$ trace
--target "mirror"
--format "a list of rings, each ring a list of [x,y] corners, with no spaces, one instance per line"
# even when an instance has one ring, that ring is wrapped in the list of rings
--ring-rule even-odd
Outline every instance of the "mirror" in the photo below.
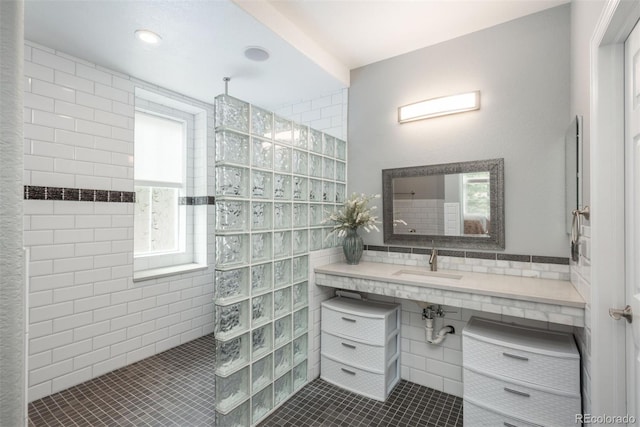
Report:
[[[476,249],[504,249],[504,159],[492,159],[487,160],[383,170],[383,213],[384,243],[389,244],[398,244],[414,246],[431,246],[432,242],[438,247],[450,247]]]
[[[572,224],[572,211],[578,209],[582,206],[580,186],[581,185],[582,151],[582,116],[578,115],[573,119],[566,132],[565,137],[565,192],[566,198],[565,202],[566,206],[565,212],[566,224],[566,231],[570,235]]]

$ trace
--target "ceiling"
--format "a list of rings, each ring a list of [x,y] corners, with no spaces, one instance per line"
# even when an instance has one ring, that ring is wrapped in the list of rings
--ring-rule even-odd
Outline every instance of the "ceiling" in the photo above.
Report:
[[[268,0],[274,7],[292,21],[297,23],[311,37],[318,41],[350,69],[359,67],[458,37],[565,3],[570,0],[382,0],[349,0],[337,1],[315,0],[300,1],[282,0]]]
[[[472,32],[567,2],[567,0],[442,0],[407,1],[389,0],[320,0],[27,0],[25,4],[25,39],[208,102],[224,91],[223,77],[230,76],[229,94],[272,110],[284,104],[311,98],[349,86],[349,70]],[[162,36],[162,42],[155,46],[144,45],[134,37],[134,31],[141,28],[151,29]],[[253,62],[244,57],[244,48],[255,45],[262,46],[270,52],[271,58],[264,62]]]

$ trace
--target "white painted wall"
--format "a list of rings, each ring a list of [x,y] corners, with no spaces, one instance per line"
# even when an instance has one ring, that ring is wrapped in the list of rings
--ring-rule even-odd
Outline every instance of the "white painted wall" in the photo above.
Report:
[[[459,38],[353,70],[349,92],[349,184],[351,189],[367,193],[381,193],[381,169],[496,158],[505,158],[506,253],[567,256],[568,239],[564,229],[564,172],[563,139],[569,119],[570,79],[570,5],[563,5]],[[482,108],[478,111],[403,124],[397,124],[397,108],[413,101],[480,89]],[[365,235],[366,243],[382,245],[382,234]]]
[[[571,102],[570,109],[571,115],[583,115],[583,164],[582,199],[584,205],[589,205],[590,199],[590,146],[591,136],[589,131],[591,123],[590,100],[590,78],[591,74],[590,63],[590,41],[599,17],[606,2],[602,0],[573,0],[571,4]]]

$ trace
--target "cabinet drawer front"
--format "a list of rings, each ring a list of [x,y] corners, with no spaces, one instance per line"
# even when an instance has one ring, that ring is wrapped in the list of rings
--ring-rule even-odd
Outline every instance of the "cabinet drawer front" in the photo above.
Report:
[[[385,355],[385,348],[381,346],[373,346],[338,337],[322,331],[321,336],[321,345],[322,353],[347,363],[356,365],[365,369],[377,372],[383,374],[386,366]]]
[[[581,407],[579,394],[572,397],[555,394],[500,380],[476,373],[468,369],[463,369],[464,398],[480,403],[486,407],[511,416],[547,426],[566,426],[575,424],[575,415],[581,412]]]
[[[479,371],[511,378],[570,393],[580,393],[580,366],[579,359],[558,358],[546,355],[524,351],[481,341],[473,338],[465,336],[463,340],[463,366]]]
[[[386,387],[384,374],[376,374],[362,370],[344,363],[340,363],[324,356],[321,356],[321,378],[336,385],[353,392],[382,401],[386,399]]]
[[[514,418],[505,416],[501,414],[485,409],[475,405],[470,402],[465,400],[463,404],[463,420],[464,426],[472,427],[481,426],[510,427],[540,427],[540,425],[524,422]]]
[[[323,306],[322,313],[322,329],[327,332],[334,333],[379,345],[385,344],[385,322],[383,318],[376,319],[363,317],[332,310]]]

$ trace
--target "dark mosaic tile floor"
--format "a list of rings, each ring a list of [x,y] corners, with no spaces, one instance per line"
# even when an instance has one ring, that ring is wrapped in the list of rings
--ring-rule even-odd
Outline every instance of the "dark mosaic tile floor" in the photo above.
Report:
[[[364,397],[337,387],[320,379],[313,381],[302,389],[261,423],[258,427],[366,427],[383,426],[406,427],[410,426],[439,427],[462,426],[462,399],[442,392],[405,381],[400,381],[385,402]]]
[[[128,366],[106,374],[77,386],[33,402],[29,406],[29,426],[181,426],[212,426],[214,417],[214,340],[211,334]]]
[[[214,335],[209,335],[63,391],[33,402],[29,406],[29,427],[78,426],[154,426],[197,427],[213,426],[214,414]],[[462,426],[462,399],[406,381],[401,381],[384,403],[339,388],[317,378],[302,389],[261,423],[259,427],[366,427],[388,426],[399,427],[417,426],[438,427]]]

